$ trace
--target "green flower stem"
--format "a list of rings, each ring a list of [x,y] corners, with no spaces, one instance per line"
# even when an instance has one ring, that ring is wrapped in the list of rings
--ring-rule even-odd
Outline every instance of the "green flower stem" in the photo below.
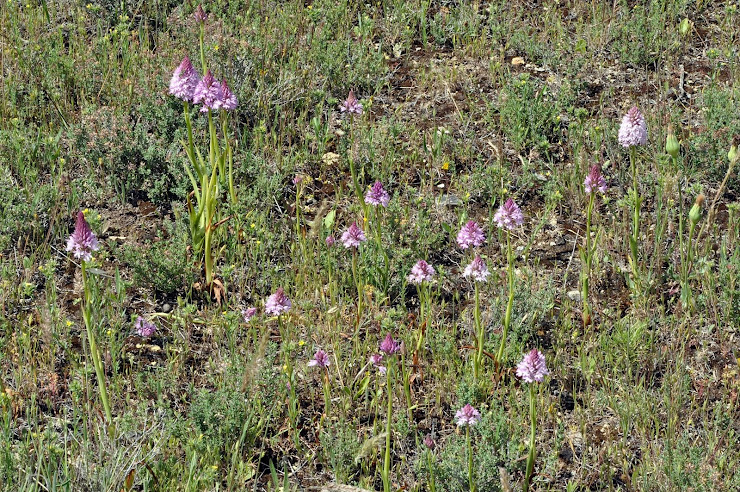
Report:
[[[87,278],[86,263],[83,259],[81,263],[82,277],[84,296],[82,311],[91,354],[96,375],[102,404],[104,409],[105,415],[109,425],[112,425],[113,419],[106,386],[104,371],[92,324],[90,313],[90,300],[91,296]]]
[[[587,216],[585,236],[585,263],[582,274],[581,284],[581,294],[583,305],[584,320],[590,315],[589,296],[589,283],[593,254],[593,248],[591,242],[591,229],[592,211],[595,199],[595,193],[591,192],[590,195],[587,211]]]
[[[392,404],[392,382],[393,360],[391,356],[387,357],[386,384],[386,388],[388,396],[387,409],[386,434],[386,442],[383,468],[382,473],[382,477],[384,492],[391,492],[390,474],[391,456],[391,431],[393,411]]]
[[[630,246],[633,274],[635,283],[637,283],[639,279],[638,256],[639,225],[640,219],[640,212],[641,202],[638,191],[638,184],[636,168],[636,150],[635,146],[630,146],[630,159],[633,182],[633,192],[634,196],[632,233],[630,237]]]
[[[531,425],[530,446],[530,450],[527,463],[525,479],[523,490],[527,492],[529,489],[533,472],[535,457],[536,420],[535,384],[531,382],[529,386],[530,398],[530,413]]]
[[[471,438],[470,433],[470,425],[466,425],[466,438],[468,458],[468,476],[469,482],[470,492],[475,492],[474,472],[473,465],[473,454]]]
[[[432,451],[427,451],[427,462],[429,477],[429,488],[430,492],[436,492],[436,487],[434,475],[434,471],[432,459],[433,455]]]
[[[500,364],[502,360],[508,332],[510,326],[514,297],[514,280],[513,253],[511,244],[510,233],[511,232],[507,231],[507,258],[508,288],[509,292],[507,306],[505,314],[502,336],[499,348],[496,357],[496,362]]]
[[[359,330],[360,320],[362,314],[363,304],[363,287],[362,282],[358,274],[357,260],[358,254],[358,248],[353,248],[352,270],[357,290],[358,295],[357,316],[357,321],[356,334]]]
[[[474,377],[477,381],[478,377],[479,379],[482,362],[485,333],[481,322],[480,311],[480,299],[478,282],[474,282],[475,294],[474,322],[475,326],[475,331],[477,339],[477,352],[474,361]]]
[[[325,409],[324,410],[324,414],[328,416],[330,412],[331,400],[331,396],[330,398],[331,393],[328,368],[325,369],[323,376],[323,388]]]
[[[383,253],[384,263],[384,270],[382,275],[383,295],[383,302],[385,302],[388,296],[388,289],[390,265],[387,249],[382,245],[381,222],[381,212],[379,207],[375,207],[375,235],[378,248]]]

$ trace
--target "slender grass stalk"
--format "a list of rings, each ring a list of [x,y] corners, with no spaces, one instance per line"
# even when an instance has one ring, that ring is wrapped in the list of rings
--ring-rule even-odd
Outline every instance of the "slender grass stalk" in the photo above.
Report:
[[[472,443],[471,439],[470,430],[470,425],[466,425],[466,440],[468,460],[467,467],[468,465],[468,474],[469,486],[470,492],[475,492],[476,488],[474,478],[473,455]]]
[[[479,378],[481,369],[483,353],[483,349],[485,341],[485,333],[482,325],[480,311],[480,298],[478,282],[474,282],[474,297],[475,301],[474,312],[474,319],[475,331],[477,339],[477,350],[474,362],[474,377],[476,381]]]
[[[582,272],[581,283],[581,294],[583,306],[583,316],[584,324],[591,319],[591,311],[589,301],[589,285],[593,255],[593,249],[591,237],[591,230],[592,214],[595,198],[595,192],[590,193],[589,202],[587,208],[587,215],[585,235],[584,267]]]

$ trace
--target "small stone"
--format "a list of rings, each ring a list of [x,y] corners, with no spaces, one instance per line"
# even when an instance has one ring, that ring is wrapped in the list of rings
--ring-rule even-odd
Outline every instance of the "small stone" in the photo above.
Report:
[[[162,307],[162,312],[167,313],[169,313],[172,309],[171,305],[167,303],[165,303]]]
[[[572,290],[567,293],[568,297],[573,301],[577,302],[581,300],[581,292],[578,290]]]

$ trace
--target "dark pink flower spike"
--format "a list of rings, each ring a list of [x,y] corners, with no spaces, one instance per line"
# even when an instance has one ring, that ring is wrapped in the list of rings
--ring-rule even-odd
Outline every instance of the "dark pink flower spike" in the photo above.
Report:
[[[74,257],[89,262],[92,257],[92,251],[97,251],[100,246],[98,240],[88,224],[82,211],[79,211],[77,215],[75,229],[67,242],[66,250],[73,253]]]
[[[380,344],[380,351],[387,355],[393,355],[401,351],[401,344],[397,341],[393,339],[392,335],[389,332]]]
[[[347,98],[340,106],[340,111],[345,112],[349,114],[354,114],[361,115],[363,112],[363,107],[357,99],[354,94],[353,90],[350,90],[349,94]]]
[[[151,337],[156,331],[156,325],[148,321],[142,317],[138,317],[134,325],[135,330],[137,334],[141,337],[146,338]]]
[[[607,189],[607,185],[605,180],[601,173],[600,169],[598,165],[593,165],[590,169],[589,175],[585,178],[584,183],[585,193],[590,194],[598,190],[600,193],[605,193]]]
[[[348,249],[352,247],[358,248],[362,242],[367,241],[363,231],[359,227],[355,221],[343,234],[341,238],[344,247]]]
[[[330,360],[327,353],[320,348],[315,354],[313,359],[308,362],[308,366],[313,367],[317,367],[328,368],[330,364]]]
[[[369,205],[375,206],[382,205],[383,207],[387,207],[389,203],[390,199],[388,192],[384,190],[382,183],[380,181],[376,181],[372,187],[366,192],[365,199],[365,203]]]

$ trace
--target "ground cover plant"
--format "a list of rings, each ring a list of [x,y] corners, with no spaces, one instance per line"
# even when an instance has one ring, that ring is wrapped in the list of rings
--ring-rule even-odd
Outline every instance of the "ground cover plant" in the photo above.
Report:
[[[740,4],[736,1],[643,0],[375,1],[92,2],[7,0],[0,9],[0,485],[1,490],[284,490],[483,491],[536,490],[734,491],[740,489],[740,286],[739,150]]]

